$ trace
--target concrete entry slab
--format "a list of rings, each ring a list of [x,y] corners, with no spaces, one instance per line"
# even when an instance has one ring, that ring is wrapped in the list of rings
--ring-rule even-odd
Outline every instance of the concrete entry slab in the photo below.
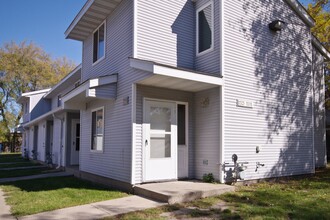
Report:
[[[172,204],[176,203],[187,202],[202,198],[219,195],[228,192],[234,191],[236,187],[232,186],[223,184],[214,184],[206,183],[198,181],[175,181],[173,182],[153,183],[134,186],[134,193],[138,195],[153,199],[158,201],[165,202]]]

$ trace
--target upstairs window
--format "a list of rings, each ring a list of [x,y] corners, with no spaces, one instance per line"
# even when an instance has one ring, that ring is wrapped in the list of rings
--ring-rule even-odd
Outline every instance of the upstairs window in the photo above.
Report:
[[[214,39],[213,38],[214,33],[213,27],[214,22],[213,7],[213,2],[210,2],[197,10],[197,15],[196,22],[197,26],[196,31],[197,29],[196,37],[197,55],[203,54],[213,49],[213,43]]]
[[[97,28],[93,35],[93,63],[95,63],[105,57],[105,23],[103,23]]]
[[[105,109],[101,108],[92,111],[92,141],[91,150],[94,151],[103,151],[103,143],[104,125],[104,110]]]

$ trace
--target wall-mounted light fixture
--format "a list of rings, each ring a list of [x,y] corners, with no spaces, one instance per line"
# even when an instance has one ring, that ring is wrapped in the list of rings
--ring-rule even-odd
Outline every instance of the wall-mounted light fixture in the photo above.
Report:
[[[280,20],[275,20],[273,21],[269,24],[269,26],[270,30],[275,31],[281,31],[285,26],[285,22]]]

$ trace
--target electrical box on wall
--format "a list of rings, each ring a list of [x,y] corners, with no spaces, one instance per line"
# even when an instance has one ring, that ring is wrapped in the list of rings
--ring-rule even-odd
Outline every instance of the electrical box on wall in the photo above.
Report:
[[[203,160],[203,165],[208,165],[208,160]]]

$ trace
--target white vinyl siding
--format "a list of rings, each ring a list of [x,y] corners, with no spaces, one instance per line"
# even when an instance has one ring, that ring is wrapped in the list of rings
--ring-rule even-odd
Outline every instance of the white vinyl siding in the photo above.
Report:
[[[80,170],[102,176],[126,182],[131,182],[132,140],[131,98],[132,92],[132,83],[144,76],[148,74],[141,71],[137,71],[131,68],[129,64],[129,57],[132,57],[133,52],[132,48],[133,36],[133,1],[126,0],[121,2],[114,12],[106,19],[106,55],[103,61],[94,66],[92,62],[93,50],[93,37],[91,33],[83,43],[82,82],[88,79],[110,74],[118,73],[117,92],[117,99],[113,101],[98,100],[87,104],[87,109],[81,110],[81,133],[80,160]],[[99,108],[104,105],[104,116],[105,120],[103,153],[95,153],[90,151],[91,141],[91,123],[90,119],[91,109]],[[123,105],[123,99],[129,97],[129,101],[128,105]],[[107,123],[109,118],[111,122]]]
[[[191,69],[195,69],[195,15],[196,11],[192,1],[181,0],[171,1],[170,3],[167,1],[153,1],[137,0],[138,7],[137,12],[137,58],[153,61],[171,66]]]
[[[198,179],[202,179],[204,174],[212,173],[215,179],[219,180],[219,176],[220,148],[220,103],[219,90],[217,87],[216,89],[206,90],[195,94],[195,100],[193,108],[195,109],[194,125],[195,127],[194,131],[195,135],[195,177]]]
[[[312,57],[310,30],[291,9],[284,1],[224,1],[225,20],[224,40],[225,46],[224,50],[225,58],[224,62],[225,92],[225,116],[224,120],[225,134],[224,140],[225,152],[225,162],[232,162],[231,155],[238,154],[238,161],[249,162],[246,174],[247,179],[252,179],[312,173],[314,168],[313,159],[312,95],[311,61]],[[287,24],[283,31],[275,33],[269,30],[268,25],[274,19],[284,20]],[[236,105],[237,100],[245,100],[253,103],[253,108],[243,108]],[[256,162],[266,165],[256,170]],[[256,146],[260,146],[260,153],[256,154]]]

